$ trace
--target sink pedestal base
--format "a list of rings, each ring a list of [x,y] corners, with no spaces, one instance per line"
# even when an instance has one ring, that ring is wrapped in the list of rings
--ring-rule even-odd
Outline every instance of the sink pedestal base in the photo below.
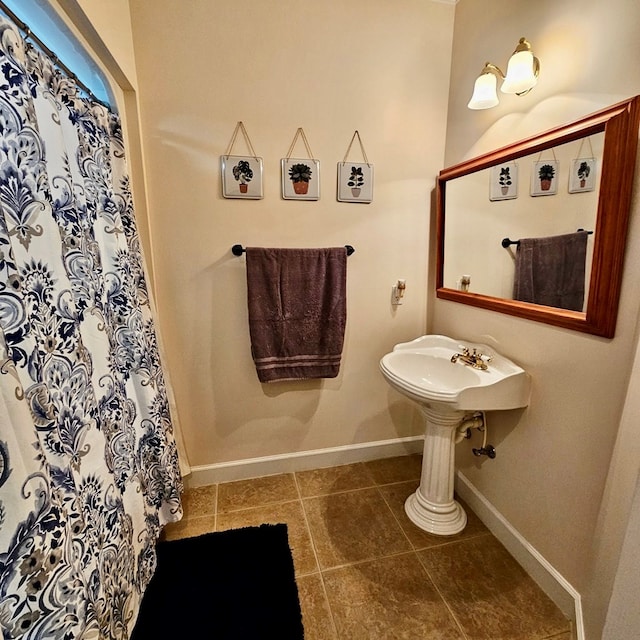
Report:
[[[457,431],[467,412],[456,410],[451,410],[441,406],[436,407],[421,405],[421,410],[425,418],[425,434],[423,458],[420,487],[405,501],[405,511],[410,520],[423,530],[436,535],[453,535],[463,530],[466,526],[467,516],[460,504],[454,500],[454,460]]]

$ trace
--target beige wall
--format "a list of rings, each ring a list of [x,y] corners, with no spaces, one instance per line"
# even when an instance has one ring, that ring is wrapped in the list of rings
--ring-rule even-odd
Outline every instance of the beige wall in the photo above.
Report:
[[[458,448],[459,469],[506,518],[585,598],[588,638],[599,638],[639,463],[630,454],[638,420],[621,419],[636,347],[640,290],[640,220],[636,186],[616,336],[610,341],[440,300],[430,301],[430,330],[472,340],[491,341],[497,349],[521,364],[532,375],[533,391],[530,406],[524,411],[489,415],[489,441],[498,448],[495,461],[474,459],[469,447]],[[460,0],[456,12],[446,151],[447,165],[600,109],[640,92],[640,42],[637,37],[640,5],[630,1],[568,0],[564,2],[516,0]],[[475,78],[486,60],[503,67],[520,36],[527,36],[542,63],[539,84],[527,97],[504,96],[496,109],[476,112],[466,109]]]
[[[640,425],[640,344],[638,344],[623,414],[600,511],[593,549],[593,578],[588,594],[588,621],[598,631],[606,613],[608,632],[607,639],[634,637],[631,628],[640,612],[637,602],[637,596],[640,589],[640,574],[638,570],[638,555],[640,551],[640,530],[637,525],[640,505],[640,440],[638,436]],[[627,627],[629,635],[625,636],[620,630]],[[612,594],[612,583],[615,576],[615,587]]]
[[[384,0],[326,1],[302,6],[289,0],[275,3],[251,0],[240,3],[214,1],[130,0],[139,90],[160,318],[190,463],[200,465],[392,439],[421,433],[414,409],[388,388],[378,369],[378,360],[397,343],[425,333],[429,200],[436,173],[442,167],[454,6],[425,0],[404,0],[392,6]],[[357,251],[348,259],[348,320],[341,372],[337,379],[260,385],[251,360],[247,318],[245,261],[229,251],[233,244],[293,247],[353,245]],[[220,193],[219,162],[240,119],[245,124],[257,154],[264,159],[264,200],[223,200]],[[315,157],[320,160],[321,198],[318,202],[285,201],[280,198],[280,164],[298,127],[303,127]],[[357,128],[375,169],[374,201],[367,205],[336,202],[336,168]],[[390,306],[391,287],[399,277],[407,279],[406,302],[395,311]],[[240,136],[233,152],[242,154],[248,151]],[[350,160],[362,160],[354,146]]]
[[[127,90],[136,86],[136,74],[129,8],[129,0],[52,0],[58,3],[65,13],[72,20],[92,46],[102,64],[107,66],[120,89]]]

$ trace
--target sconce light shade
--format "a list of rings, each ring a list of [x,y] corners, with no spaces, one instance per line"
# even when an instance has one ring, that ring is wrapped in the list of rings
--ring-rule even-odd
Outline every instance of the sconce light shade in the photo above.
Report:
[[[529,51],[519,51],[514,53],[509,60],[505,80],[501,87],[501,92],[509,94],[521,94],[529,90],[537,84],[536,67],[533,54]]]
[[[493,107],[499,103],[496,90],[498,76],[503,82],[501,89],[502,93],[521,95],[528,93],[537,83],[540,66],[539,61],[532,53],[530,43],[524,38],[520,38],[519,42],[508,63],[506,77],[499,67],[487,61],[480,75],[475,82],[473,95],[467,106],[471,109],[485,109]]]
[[[483,71],[483,73],[477,78],[475,82],[473,94],[467,106],[471,109],[477,110],[490,108],[496,106],[499,102],[497,95],[497,79],[494,73]]]

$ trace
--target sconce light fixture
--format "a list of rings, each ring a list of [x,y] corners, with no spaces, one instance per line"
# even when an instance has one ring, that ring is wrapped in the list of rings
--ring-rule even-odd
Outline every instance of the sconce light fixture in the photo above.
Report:
[[[530,44],[523,36],[519,42],[508,62],[506,75],[494,64],[487,62],[475,82],[473,94],[467,106],[475,110],[491,108],[499,103],[496,90],[498,77],[503,81],[501,92],[510,94],[523,95],[527,93],[536,85],[540,67],[539,60],[532,53]]]

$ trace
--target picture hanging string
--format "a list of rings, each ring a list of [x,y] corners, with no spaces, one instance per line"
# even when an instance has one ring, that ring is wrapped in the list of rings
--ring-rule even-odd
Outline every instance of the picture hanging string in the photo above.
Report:
[[[355,130],[346,152],[343,160],[343,164],[345,164],[349,155],[351,149],[354,141],[357,138],[360,146],[364,161],[369,167],[370,165],[358,130]]]
[[[228,147],[225,155],[230,156],[237,137],[239,131],[241,131],[252,157],[257,160],[258,159],[251,142],[245,127],[242,121],[238,121],[233,133],[230,143]]]
[[[590,139],[590,136],[581,139],[579,148],[577,153],[577,157],[581,159],[581,151],[585,140],[585,138],[589,147],[590,156],[590,158],[594,158],[595,157],[593,151]]]
[[[557,160],[554,149],[552,147],[550,150],[552,154],[553,158],[553,160],[557,162]],[[536,161],[537,162],[539,162],[541,160],[542,154],[544,151],[544,150],[540,152]]]
[[[304,143],[306,150],[308,154],[308,158],[315,159],[311,150],[307,139],[303,129],[300,126],[297,130],[287,154],[286,159],[290,159],[299,136],[301,137]]]

